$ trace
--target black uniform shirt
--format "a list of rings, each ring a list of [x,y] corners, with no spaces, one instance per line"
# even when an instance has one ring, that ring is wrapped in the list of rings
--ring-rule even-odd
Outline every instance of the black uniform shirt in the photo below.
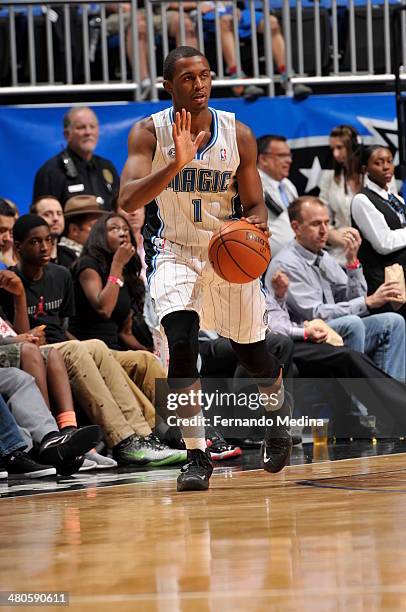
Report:
[[[52,195],[59,200],[62,206],[72,196],[85,194],[103,198],[102,206],[110,211],[112,198],[119,191],[119,177],[113,164],[108,160],[97,155],[93,155],[90,161],[85,160],[74,152],[69,147],[62,152],[47,161],[36,173],[34,185],[33,201],[43,195]]]

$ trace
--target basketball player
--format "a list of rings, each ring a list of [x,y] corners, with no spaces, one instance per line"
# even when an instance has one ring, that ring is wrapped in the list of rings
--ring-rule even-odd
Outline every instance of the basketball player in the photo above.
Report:
[[[146,223],[144,230],[150,287],[158,317],[167,337],[170,355],[168,381],[173,392],[189,392],[189,405],[178,408],[178,416],[186,420],[182,430],[188,451],[188,463],[183,467],[177,483],[177,491],[207,489],[212,471],[210,452],[206,449],[204,423],[201,405],[193,405],[191,392],[200,390],[197,367],[199,323],[206,329],[214,329],[222,336],[229,338],[240,362],[257,381],[260,392],[268,394],[269,400],[264,409],[272,411],[273,427],[269,428],[261,450],[264,467],[271,472],[279,472],[288,462],[291,449],[291,439],[288,426],[277,426],[276,416],[290,416],[289,402],[285,396],[279,363],[267,353],[265,342],[265,304],[259,280],[241,285],[227,283],[215,274],[208,260],[208,244],[212,235],[228,220],[242,217],[267,234],[267,214],[263,199],[261,183],[256,166],[256,141],[249,127],[235,120],[234,114],[208,107],[211,85],[210,66],[205,56],[191,47],[183,46],[172,50],[164,61],[164,88],[172,97],[173,106],[135,124],[129,136],[129,155],[122,174],[119,203],[128,213],[146,205]],[[186,419],[193,416],[198,417],[188,424]]]

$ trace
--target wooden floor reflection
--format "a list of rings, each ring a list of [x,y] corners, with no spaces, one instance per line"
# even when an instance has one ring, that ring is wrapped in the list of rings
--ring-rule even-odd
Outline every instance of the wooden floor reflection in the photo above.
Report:
[[[270,475],[260,470],[244,472],[227,471],[214,476],[209,493],[176,494],[174,480],[134,484],[0,500],[1,544],[0,567],[0,590],[35,591],[70,591],[70,610],[102,611],[183,612],[326,610],[365,611],[406,609],[406,455],[401,454],[294,466],[277,475]]]

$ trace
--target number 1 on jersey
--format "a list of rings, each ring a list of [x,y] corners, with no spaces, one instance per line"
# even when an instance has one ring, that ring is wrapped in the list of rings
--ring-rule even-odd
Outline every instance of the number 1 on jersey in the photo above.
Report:
[[[194,209],[194,222],[201,222],[202,218],[201,199],[193,199],[192,202]]]

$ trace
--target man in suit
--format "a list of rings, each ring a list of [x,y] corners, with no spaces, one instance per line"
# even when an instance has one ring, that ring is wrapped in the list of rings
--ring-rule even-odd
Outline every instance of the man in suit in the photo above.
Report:
[[[292,201],[298,197],[296,187],[288,178],[292,161],[291,151],[285,137],[278,135],[265,135],[257,139],[258,154],[257,165],[263,186],[265,202],[268,210],[268,224],[272,233],[270,243],[273,255],[280,251],[288,242],[294,238],[294,234],[290,224],[287,208]]]

